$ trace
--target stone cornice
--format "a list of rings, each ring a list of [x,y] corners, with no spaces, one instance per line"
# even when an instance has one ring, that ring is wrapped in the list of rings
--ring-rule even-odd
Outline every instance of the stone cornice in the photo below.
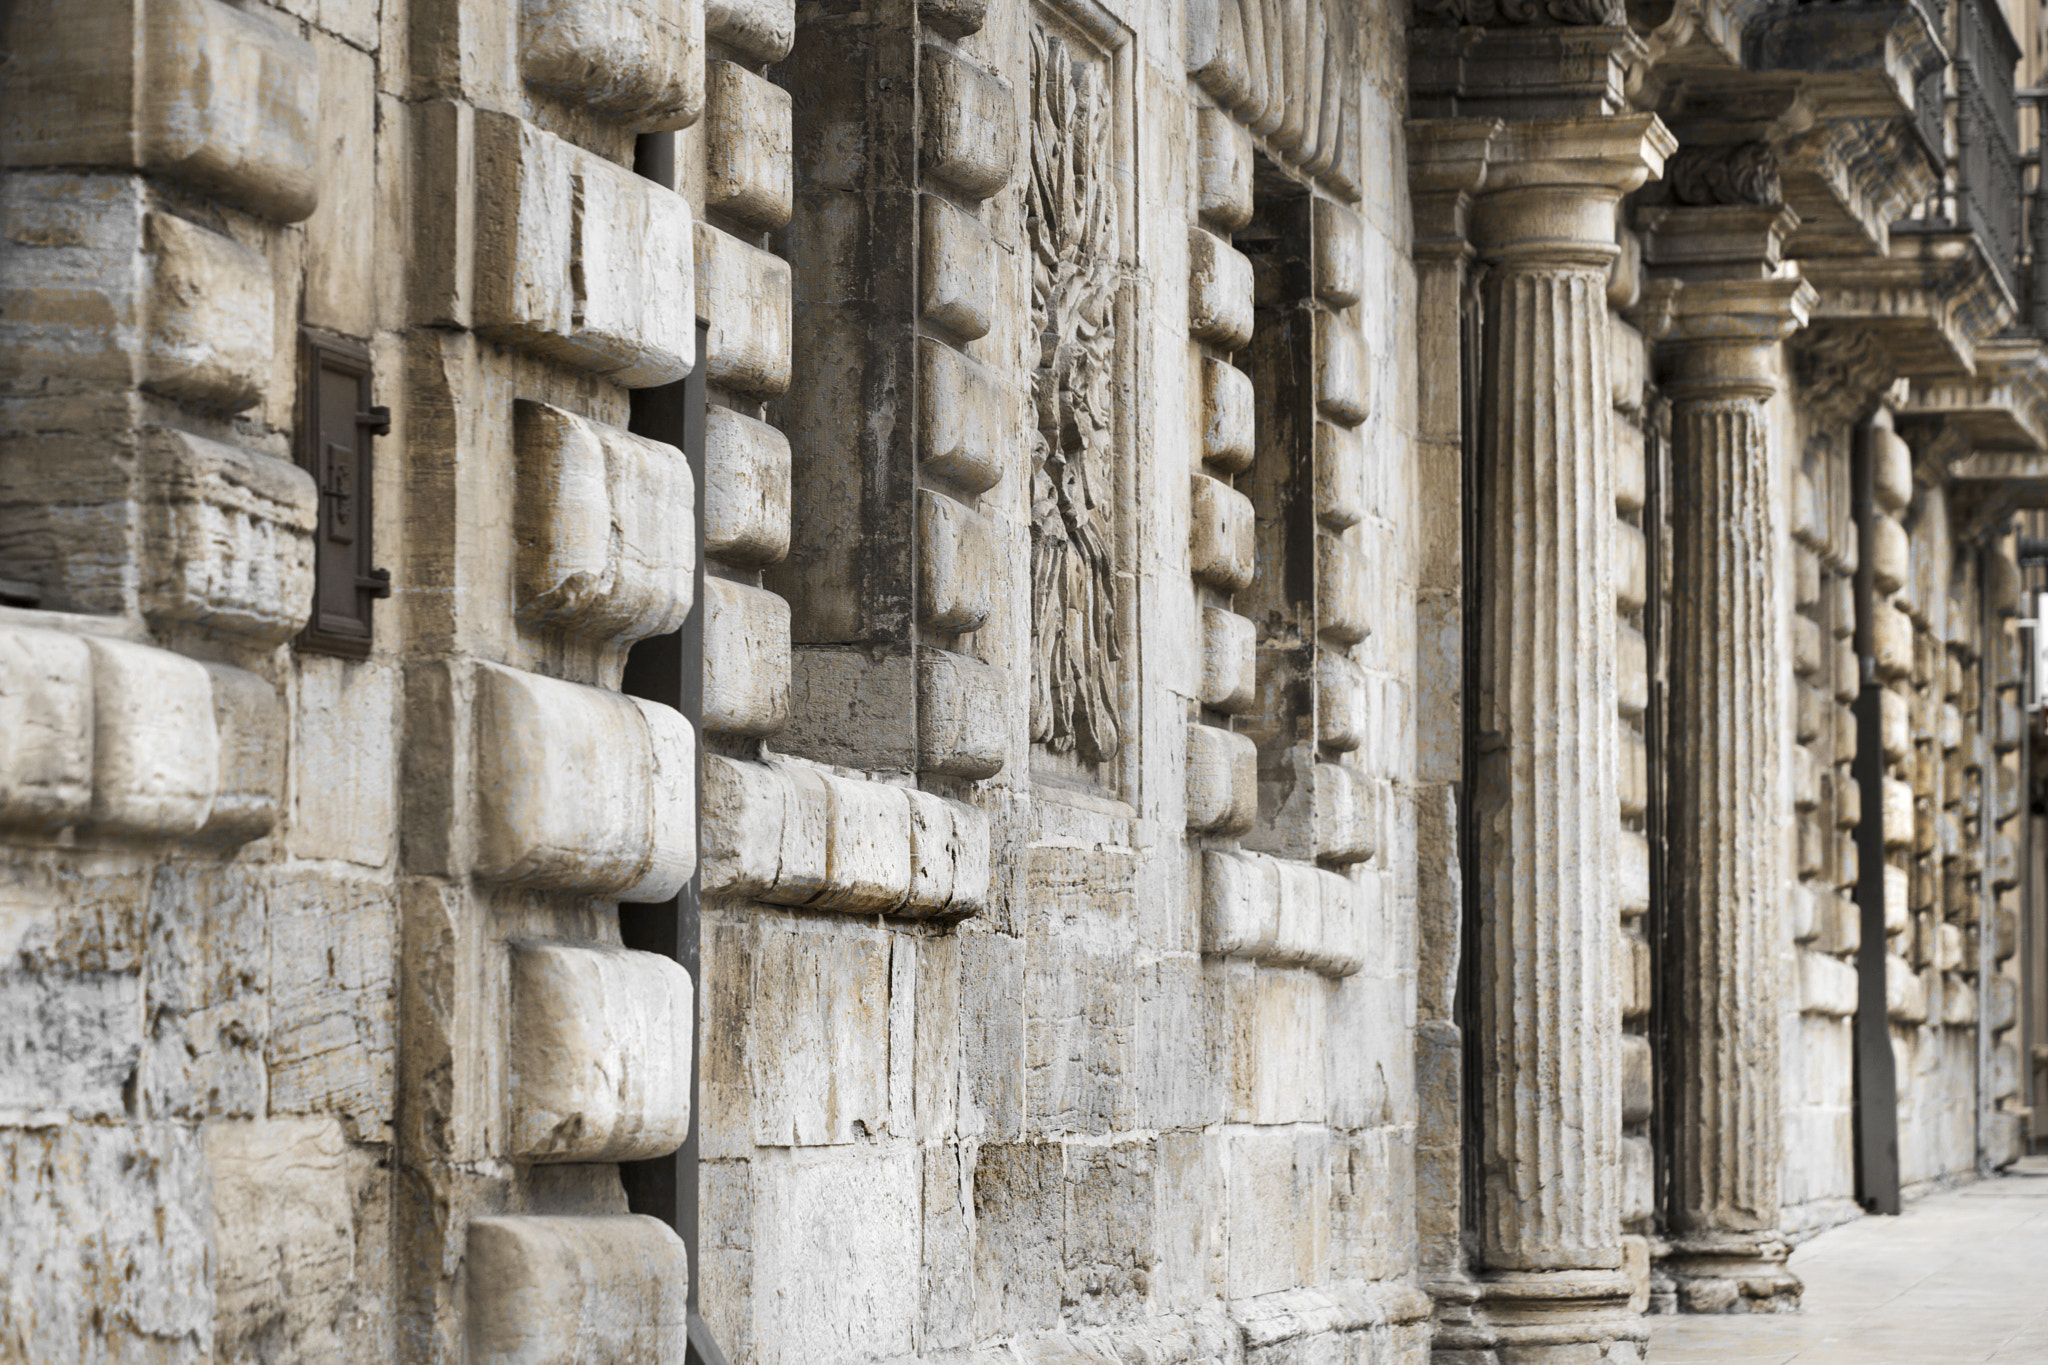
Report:
[[[1935,377],[1915,382],[1897,411],[1902,418],[1939,418],[1968,438],[1972,453],[2013,452],[2036,454],[2048,452],[2048,353],[2035,338],[1996,338],[1978,346],[1975,375]]]
[[[1624,114],[1630,109],[1630,94],[1649,58],[1648,44],[1626,27],[1548,27],[1417,27],[1409,35],[1410,109],[1418,117],[1562,118]]]
[[[1900,118],[1842,118],[1821,119],[1813,128],[1785,143],[1781,162],[1786,201],[1801,212],[1802,225],[1787,248],[1794,257],[1883,254],[1888,250],[1890,227],[1909,207],[1923,201],[1939,183],[1935,167],[1908,123]]]
[[[1973,373],[1979,343],[2010,321],[2016,305],[1971,232],[1923,230],[1894,231],[1884,257],[1808,259],[1801,269],[1821,294],[1814,320],[1858,325],[1867,328],[1889,353],[1895,373],[1915,379]]]

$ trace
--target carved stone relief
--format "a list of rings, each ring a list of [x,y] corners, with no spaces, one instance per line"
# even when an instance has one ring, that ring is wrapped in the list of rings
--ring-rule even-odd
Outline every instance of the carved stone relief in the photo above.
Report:
[[[1112,408],[1118,244],[1116,201],[1109,167],[1110,103],[1105,72],[1056,35],[1033,30],[1031,172],[1027,188],[1027,223],[1033,258],[1032,321],[1040,345],[1032,380],[1034,415],[1031,545],[1033,652],[1032,741],[1098,763],[1114,758],[1123,743],[1117,705],[1120,648],[1109,504],[1115,485]]]

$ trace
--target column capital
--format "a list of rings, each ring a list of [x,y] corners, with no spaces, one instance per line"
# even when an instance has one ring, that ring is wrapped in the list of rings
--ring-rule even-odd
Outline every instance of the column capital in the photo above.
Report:
[[[1687,281],[1663,279],[1651,280],[1634,314],[1635,323],[1657,344],[1667,390],[1678,400],[1722,397],[1768,399],[1779,385],[1774,350],[1804,325],[1818,298],[1811,285],[1794,275],[1768,279]]]
[[[1660,173],[1677,140],[1654,114],[1507,122],[1490,147],[1486,185],[1476,206],[1473,237],[1481,255],[1490,260],[1529,266],[1571,266],[1604,269],[1617,253],[1615,209],[1622,196]]]
[[[1478,118],[1410,119],[1406,125],[1410,188],[1415,227],[1414,253],[1418,259],[1461,259],[1471,256],[1467,220],[1473,197],[1485,182],[1492,145],[1505,127],[1501,120]]]

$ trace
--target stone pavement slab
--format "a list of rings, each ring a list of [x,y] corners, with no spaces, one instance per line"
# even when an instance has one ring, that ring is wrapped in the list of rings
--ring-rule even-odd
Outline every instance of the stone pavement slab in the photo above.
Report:
[[[1663,1317],[1652,1319],[1650,1365],[1959,1365],[1963,1362],[2048,1365],[2048,1157],[2033,1157],[1998,1177],[1928,1197],[1897,1218],[1867,1217],[1818,1236],[1794,1251],[1790,1265],[1806,1284],[1802,1311],[1795,1315]]]

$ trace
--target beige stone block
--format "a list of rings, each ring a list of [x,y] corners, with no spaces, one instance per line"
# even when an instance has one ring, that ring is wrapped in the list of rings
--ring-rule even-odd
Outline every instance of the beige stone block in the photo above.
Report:
[[[996,375],[951,346],[934,338],[919,338],[918,349],[920,366],[919,411],[921,434],[921,468],[928,474],[948,482],[970,497],[994,487],[1003,477],[1003,454],[1008,442],[1009,406]]]
[[[316,38],[319,62],[319,166],[320,206],[306,223],[303,323],[365,340],[376,328],[378,286],[392,274],[404,275],[394,264],[378,269],[379,233],[375,226],[384,207],[379,198],[377,68],[375,59],[353,46],[322,35]],[[403,182],[403,168],[386,164],[385,182]]]
[[[921,1270],[921,1155],[917,1146],[852,1151],[801,1151],[754,1162],[752,1286],[756,1304],[777,1304],[777,1311],[755,1313],[755,1360],[763,1361],[888,1360],[913,1351],[923,1285]],[[861,1268],[859,1274],[820,1270],[820,1248],[832,1248],[833,1265]]]
[[[1632,613],[1641,610],[1648,598],[1648,558],[1646,542],[1642,530],[1618,519],[1614,524],[1615,566],[1615,591],[1618,611]]]
[[[1791,534],[1798,545],[1809,550],[1824,548],[1825,538],[1818,502],[1812,480],[1803,470],[1793,470],[1791,477]]]
[[[787,56],[793,44],[795,25],[795,0],[705,0],[705,26],[708,34],[738,49],[757,62],[774,64]]]
[[[1882,824],[1885,845],[1888,849],[1907,847],[1914,841],[1915,801],[1911,785],[1887,776],[1883,781],[1883,799]]]
[[[1880,729],[1881,750],[1889,763],[1901,762],[1911,754],[1913,743],[1913,732],[1910,710],[1907,698],[1897,690],[1888,688],[1879,691]]]
[[[987,334],[994,315],[996,272],[993,241],[978,219],[933,194],[920,196],[921,243],[920,278],[920,315],[926,320],[946,329],[963,341],[973,341]]]
[[[1618,723],[1617,763],[1619,811],[1624,817],[1633,818],[1641,816],[1647,811],[1649,780],[1647,746],[1642,736],[1629,726]]]
[[[1803,678],[1818,677],[1826,662],[1826,636],[1820,624],[1807,617],[1794,615],[1790,622],[1794,672]]]
[[[356,1294],[355,1275],[380,1260],[370,1182],[362,1180],[367,1162],[351,1149],[342,1124],[331,1116],[207,1123],[202,1131],[210,1191],[210,1293],[205,1295],[218,1359],[254,1359],[286,1342],[314,1356],[344,1345],[337,1327],[377,1300]]]
[[[1625,830],[1618,832],[1616,848],[1617,878],[1617,897],[1622,915],[1642,914],[1648,910],[1650,891],[1650,851],[1647,839],[1640,833]]]
[[[1648,946],[1641,934],[1632,929],[1626,929],[1618,936],[1622,990],[1622,1015],[1625,1021],[1647,1017],[1651,1009],[1653,997],[1651,958]]]
[[[890,1033],[893,1013],[902,1025],[896,1056],[899,1070],[909,1062],[912,1024],[903,1014],[916,1014],[914,962],[908,949],[892,954],[891,936],[865,926],[819,920],[783,921],[764,922],[755,949],[750,997],[745,999],[746,1059],[753,1105],[752,1143],[765,1147],[810,1147],[852,1144],[862,1139],[913,1134],[909,1097],[906,1093],[900,1133],[892,1128]]]
[[[669,899],[687,881],[695,863],[695,736],[679,712],[609,691],[481,664],[475,671],[476,872],[490,880],[651,902]]]
[[[1614,408],[1624,412],[1634,412],[1642,405],[1644,388],[1648,382],[1648,346],[1642,333],[1617,313],[1609,312],[1607,320],[1611,398]]]
[[[1275,859],[1277,899],[1275,913],[1275,935],[1273,944],[1258,959],[1272,966],[1306,967],[1317,956],[1325,937],[1323,874],[1311,865],[1283,859]]]
[[[979,780],[994,776],[1004,764],[1010,727],[1005,723],[1009,713],[1007,670],[961,655],[933,649],[921,649],[917,661],[919,770]]]
[[[761,231],[772,231],[785,225],[791,216],[793,165],[791,94],[734,62],[717,60],[706,63],[707,109],[705,132],[706,179],[705,206]]]
[[[691,1270],[685,1245],[672,1229],[653,1217],[626,1215],[528,1215],[475,1218],[468,1224],[465,1252],[467,1357],[477,1365],[555,1365],[570,1362],[631,1361],[648,1365],[682,1365],[688,1351],[687,1294]]]
[[[1944,752],[1952,752],[1960,747],[1963,737],[1963,721],[1960,709],[1952,703],[1943,703],[1938,710],[1937,732],[1939,745]]]
[[[1895,1022],[1920,1023],[1927,1019],[1927,998],[1924,984],[1905,959],[1895,954],[1886,956],[1886,996],[1888,1017]],[[1901,1085],[1905,1084],[1909,1072],[1901,1071]]]
[[[511,116],[479,109],[474,126],[477,179],[475,293],[475,328],[485,336],[635,388],[670,383],[686,375],[695,352],[694,240],[688,204],[680,195]]]
[[[265,677],[220,664],[207,664],[213,687],[214,716],[219,742],[219,771],[215,794],[201,837],[208,842],[225,846],[243,843],[268,833],[276,823],[283,798],[287,726],[285,708],[275,688]]]
[[[0,825],[47,833],[87,818],[92,802],[94,757],[92,658],[84,638],[52,631],[0,627]]]
[[[1852,704],[1860,694],[1861,684],[1861,668],[1860,659],[1851,641],[1843,640],[1837,642],[1834,652],[1833,696],[1837,702],[1845,706]]]
[[[1910,875],[1905,869],[1888,863],[1883,870],[1884,892],[1885,934],[1889,939],[1906,931],[1911,922],[1909,904],[1911,897]]]
[[[1249,134],[1224,111],[1210,106],[1196,109],[1195,191],[1197,216],[1228,233],[1248,224],[1254,211],[1253,188],[1254,155]]]
[[[1250,260],[1225,241],[1199,228],[1189,229],[1189,287],[1190,331],[1195,338],[1228,350],[1240,349],[1250,338],[1253,325],[1253,273]]]
[[[527,83],[636,131],[673,131],[696,123],[705,106],[704,11],[702,0],[520,0],[520,72]]]
[[[1886,599],[1879,599],[1873,603],[1872,620],[1872,651],[1875,671],[1879,680],[1890,681],[1906,677],[1912,672],[1913,660],[1912,621],[1896,605]]]
[[[1375,786],[1359,772],[1339,764],[1319,763],[1312,767],[1314,832],[1316,856],[1323,861],[1344,866],[1374,857],[1378,842],[1378,804]]]
[[[1618,512],[1631,513],[1640,511],[1647,500],[1647,465],[1644,433],[1631,422],[1617,421],[1612,424],[1616,506]]]
[[[1854,1015],[1857,1005],[1858,979],[1854,965],[1822,952],[1800,951],[1799,956],[1799,996],[1801,1012],[1836,1018],[1847,1018]]]
[[[295,222],[312,214],[320,195],[316,148],[319,74],[313,46],[266,16],[213,0],[153,0],[145,7],[133,0],[23,0],[10,24],[13,65],[3,138],[9,166],[127,166],[183,182],[276,222]]]
[[[991,872],[990,824],[987,815],[973,808],[923,791],[907,790],[911,853],[910,885],[904,908],[909,913],[960,915],[973,915],[986,905]]]
[[[1812,550],[1795,546],[1792,555],[1794,603],[1799,610],[1811,612],[1818,620],[1821,614],[1815,610],[1820,604],[1822,591],[1821,568],[1819,558]]]
[[[1371,632],[1370,617],[1374,603],[1369,566],[1363,554],[1335,533],[1323,532],[1317,535],[1317,618],[1318,634],[1334,644],[1349,646],[1364,640]]]
[[[1339,313],[1319,312],[1314,314],[1315,349],[1317,358],[1316,399],[1319,413],[1341,426],[1357,426],[1370,414],[1372,357],[1369,346],[1353,324]]]
[[[1625,623],[1617,626],[1617,691],[1619,712],[1626,717],[1637,720],[1646,713],[1649,697],[1649,675],[1646,639],[1641,632]]]
[[[148,325],[143,337],[140,380],[147,389],[198,405],[237,412],[258,402],[274,352],[272,275],[265,256],[223,235],[163,213],[149,213],[144,224],[149,272]]]
[[[1624,1034],[1620,1040],[1621,1117],[1624,1124],[1639,1123],[1649,1119],[1654,1107],[1654,1061],[1649,1039],[1640,1035]]]
[[[508,1074],[511,1155],[536,1162],[604,1162],[655,1158],[675,1151],[687,1136],[690,1121],[693,1000],[691,979],[680,963],[661,955],[597,943],[516,942],[510,945]]]
[[[1656,1211],[1654,1173],[1654,1150],[1650,1139],[1625,1135],[1621,1140],[1622,1174],[1621,1220],[1626,1224],[1653,1217]]]
[[[129,642],[95,637],[91,639],[94,730],[92,822],[105,830],[142,835],[186,836],[203,828],[219,786],[220,758],[212,679],[204,665],[183,656]]]
[[[1966,964],[1962,926],[1951,923],[1942,923],[1936,927],[1934,965],[1938,970],[1946,972],[1962,970]]]
[[[706,379],[713,385],[762,400],[777,397],[788,389],[791,373],[791,274],[788,262],[701,221],[695,225],[696,304],[709,323],[706,344]]]
[[[1317,198],[1312,201],[1313,275],[1316,296],[1334,307],[1342,308],[1357,304],[1364,295],[1366,270],[1363,223],[1356,213],[1328,199]]]
[[[1343,531],[1363,519],[1364,437],[1359,430],[1319,421],[1315,430],[1315,464],[1314,487],[1317,520],[1329,531]]]
[[[979,630],[987,620],[1005,580],[1002,548],[994,522],[944,494],[922,489],[917,492],[919,519],[920,608],[926,625],[952,633]]]
[[[1203,853],[1202,952],[1214,955],[1251,959],[1272,955],[1278,945],[1279,861],[1262,855],[1212,850]]]
[[[777,888],[782,872],[786,825],[790,817],[790,781],[778,767],[741,761],[708,752],[702,760],[702,810],[701,887],[704,895],[766,898]]]
[[[1995,1043],[1991,1049],[1990,1062],[1990,1092],[1995,1099],[2002,1100],[2018,1093],[2020,1072],[2019,1054],[2013,1040],[2007,1039]]]
[[[1188,726],[1185,775],[1187,828],[1203,833],[1236,834],[1248,828],[1257,813],[1257,747],[1249,737],[1211,726],[1195,724]]]
[[[1909,444],[1895,432],[1884,428],[1872,428],[1866,435],[1871,466],[1874,496],[1880,508],[1894,514],[1902,513],[1911,501],[1913,492],[1912,455]]]
[[[1812,744],[1827,734],[1832,718],[1832,706],[1819,687],[1804,682],[1794,685],[1795,727],[1794,738],[1801,744]]]
[[[753,567],[778,563],[786,556],[789,544],[791,452],[786,435],[768,424],[725,407],[714,405],[706,406],[706,462],[703,518],[706,556],[731,564]]]
[[[1235,612],[1207,607],[1202,609],[1202,650],[1199,698],[1203,706],[1229,713],[1241,712],[1250,706],[1256,693],[1256,637],[1253,622]]]
[[[791,706],[792,665],[790,614],[787,602],[774,592],[721,578],[705,579],[703,726],[708,733],[760,736],[776,734],[788,724]]]
[[[1810,748],[1796,745],[1792,751],[1795,808],[1805,811],[1817,809],[1820,805],[1823,765]]]
[[[294,738],[290,747],[292,816],[286,842],[295,856],[312,859],[339,859],[375,867],[388,863],[397,815],[396,688],[391,672],[383,666],[309,657],[300,662]]]
[[[518,616],[525,624],[554,626],[593,637],[625,643],[676,630],[688,614],[693,594],[693,538],[675,532],[692,520],[694,484],[684,455],[674,447],[542,403],[521,399],[514,404]]]
[[[1249,584],[1254,568],[1255,509],[1247,497],[1220,481],[1199,473],[1192,476],[1190,518],[1190,571],[1196,580],[1231,593]]]
[[[1987,1026],[1995,1032],[2013,1027],[2017,1020],[2018,987],[2016,982],[2007,976],[1994,974],[1988,978],[1986,985],[1985,1004]]]
[[[898,906],[908,898],[913,864],[908,794],[901,789],[868,782],[827,780],[823,785],[828,800],[822,887],[809,903],[823,907],[859,911],[877,911]]]
[[[1208,356],[1200,360],[1202,393],[1202,454],[1205,461],[1227,472],[1236,473],[1249,467],[1255,454],[1254,396],[1250,377],[1231,363]]]
[[[1229,1130],[1225,1286],[1228,1297],[1238,1299],[1273,1292],[1312,1280],[1328,1235],[1329,1179],[1327,1140],[1320,1132],[1300,1140],[1291,1129],[1250,1127]]]
[[[1884,594],[1896,593],[1908,583],[1912,573],[1910,541],[1903,526],[1890,515],[1879,513],[1870,518],[1871,537],[1865,548],[1877,591]]]
[[[1325,650],[1318,653],[1315,669],[1317,732],[1319,742],[1336,751],[1348,752],[1362,747],[1367,737],[1367,699],[1363,674],[1355,663],[1339,654]]]
[[[318,492],[311,475],[287,461],[179,431],[150,428],[142,437],[144,471],[150,499],[144,522],[146,573],[140,599],[144,614],[157,623],[182,622],[265,646],[281,643],[302,628],[310,611],[313,586],[313,535],[318,519]]]
[[[975,199],[987,199],[1007,183],[1016,155],[1018,137],[1013,96],[1007,81],[955,52],[930,44],[922,46],[919,99],[923,114],[923,134],[919,148],[924,171]]]

